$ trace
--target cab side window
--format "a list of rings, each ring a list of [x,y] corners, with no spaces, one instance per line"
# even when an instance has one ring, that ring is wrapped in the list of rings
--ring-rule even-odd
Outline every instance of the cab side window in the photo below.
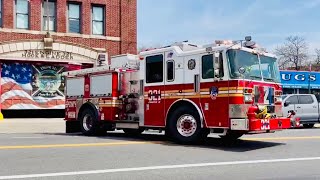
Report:
[[[290,104],[298,104],[298,96],[295,95],[290,97],[285,101],[288,102],[289,100]]]
[[[300,104],[313,104],[313,102],[314,102],[312,97],[308,95],[301,95],[300,94],[299,99]]]
[[[146,57],[146,83],[156,83],[163,82],[163,55],[161,54],[159,55],[157,55]]]
[[[168,62],[167,60],[167,81],[170,82],[174,81],[174,74],[175,76],[174,71],[174,62],[173,60],[169,60]]]
[[[210,55],[206,55],[202,56],[202,79],[205,79],[214,78],[214,74],[213,59],[213,54],[208,54]]]

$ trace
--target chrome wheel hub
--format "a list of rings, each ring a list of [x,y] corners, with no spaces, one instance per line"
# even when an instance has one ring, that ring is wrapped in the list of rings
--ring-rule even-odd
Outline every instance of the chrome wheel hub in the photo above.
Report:
[[[177,129],[179,133],[183,136],[187,137],[191,136],[195,133],[197,128],[197,124],[196,120],[193,116],[189,115],[184,115],[180,117],[177,122]]]
[[[91,116],[89,115],[85,115],[83,121],[83,128],[87,131],[89,131],[92,127],[93,120]]]

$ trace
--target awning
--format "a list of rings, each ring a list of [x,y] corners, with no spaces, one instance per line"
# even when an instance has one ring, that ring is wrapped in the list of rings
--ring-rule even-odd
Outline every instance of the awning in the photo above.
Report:
[[[304,89],[308,89],[309,87],[309,85],[307,84],[302,84],[304,85],[300,84],[282,84],[282,88],[291,88]],[[320,85],[318,84],[310,84],[310,89],[320,89]]]

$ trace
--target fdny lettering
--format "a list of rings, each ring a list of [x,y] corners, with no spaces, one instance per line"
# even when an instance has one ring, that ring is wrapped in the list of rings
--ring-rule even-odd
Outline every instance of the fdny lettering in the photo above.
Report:
[[[76,107],[76,101],[67,101],[66,103],[66,107],[69,108]]]
[[[160,103],[161,101],[161,91],[159,90],[149,90],[148,93],[148,97],[149,103]]]

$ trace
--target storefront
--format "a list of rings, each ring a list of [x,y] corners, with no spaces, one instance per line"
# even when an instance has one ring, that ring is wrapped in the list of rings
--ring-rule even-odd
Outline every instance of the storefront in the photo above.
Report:
[[[297,71],[296,71],[280,71],[281,77],[281,81],[283,89],[283,94],[304,94],[309,93],[316,94],[320,93],[320,72]]]
[[[43,40],[29,40],[29,41],[5,43],[0,45],[1,82],[1,104],[3,110],[19,110],[42,109],[65,109],[64,82],[64,77],[61,76],[62,72],[90,67],[94,66],[97,62],[99,55],[107,55],[107,53],[98,51],[92,48],[82,46],[75,44],[63,42],[54,42],[49,46],[45,44]]]

